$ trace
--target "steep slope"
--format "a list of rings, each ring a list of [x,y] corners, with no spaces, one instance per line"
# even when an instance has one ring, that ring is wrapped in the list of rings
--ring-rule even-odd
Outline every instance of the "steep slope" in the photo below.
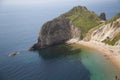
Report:
[[[66,41],[72,38],[82,39],[82,37],[84,37],[87,31],[92,28],[96,26],[102,22],[100,22],[101,20],[95,13],[88,10],[87,9],[86,7],[81,6],[77,6],[75,7],[66,13],[65,13],[54,19],[45,23],[42,27],[41,31],[40,31],[38,39],[38,42],[32,46],[30,50],[33,50],[43,48],[54,45],[65,42]]]
[[[77,6],[75,7],[66,13],[61,15],[62,16],[70,20],[71,22],[72,20],[72,22],[76,27],[80,28],[82,32],[81,31],[81,36],[84,37],[86,33],[87,31],[88,33],[88,30],[98,25],[99,23],[100,25],[101,18],[98,18],[100,17],[93,12],[94,11],[89,11],[86,7],[82,6]]]
[[[54,45],[61,43],[63,43],[68,40],[72,38],[79,38],[80,36],[80,32],[79,28],[78,28],[73,25],[72,24],[69,20],[61,17],[57,18],[44,24],[42,28],[41,29],[40,34],[39,32],[38,42],[36,44],[35,43],[31,49],[37,49],[44,48],[49,46]]]
[[[120,46],[120,38],[115,44],[115,46]]]
[[[119,45],[120,35],[120,16],[116,15],[118,16],[115,16],[106,22],[100,27],[91,32],[90,36],[90,40],[93,40],[99,42],[103,42],[110,45],[116,45],[114,44]]]

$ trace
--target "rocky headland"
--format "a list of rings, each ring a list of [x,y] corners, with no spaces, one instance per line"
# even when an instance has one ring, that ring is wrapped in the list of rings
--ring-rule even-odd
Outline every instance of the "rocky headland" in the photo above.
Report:
[[[52,20],[47,22],[44,24],[43,25],[40,31],[37,43],[36,43],[29,49],[32,50],[37,50],[43,48],[44,48],[58,44],[63,43],[69,40],[75,38],[73,39],[77,39],[82,40],[85,36],[88,31],[94,27],[102,23],[101,21],[104,21],[105,19],[106,18],[104,13],[103,13],[99,16],[92,11],[89,11],[86,7],[82,6],[77,6],[73,8],[67,12]]]

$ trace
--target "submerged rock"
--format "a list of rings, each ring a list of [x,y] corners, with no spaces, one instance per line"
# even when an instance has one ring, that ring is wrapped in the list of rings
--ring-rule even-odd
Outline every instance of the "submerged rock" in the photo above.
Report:
[[[7,55],[11,57],[13,56],[17,56],[16,55],[21,53],[18,51],[10,53]]]

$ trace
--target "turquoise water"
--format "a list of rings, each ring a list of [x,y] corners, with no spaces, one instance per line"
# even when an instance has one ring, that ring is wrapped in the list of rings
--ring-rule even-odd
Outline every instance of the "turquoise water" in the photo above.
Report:
[[[84,49],[82,46],[81,48],[74,46],[62,45],[53,47],[39,51],[34,52],[30,52],[28,51],[29,47],[35,43],[38,36],[38,34],[43,23],[56,17],[62,13],[66,12],[74,6],[78,5],[82,5],[81,4],[80,1],[75,1],[71,0],[68,4],[61,2],[48,5],[42,5],[22,6],[15,6],[1,5],[0,3],[0,80],[115,80],[115,78],[116,74],[119,78],[119,72],[114,65],[113,65],[101,55],[97,52],[92,52],[87,49]],[[114,15],[118,12],[120,8],[119,3],[110,3],[107,5],[100,6],[102,5],[100,3],[95,5],[91,4],[92,5],[82,4],[83,5],[85,5],[89,9],[94,11],[99,14],[99,13],[104,11],[107,13],[107,17],[109,18]],[[13,52],[15,51],[19,51],[22,53],[13,57],[8,57],[9,52]],[[97,5],[99,7],[94,7]],[[114,6],[112,5],[110,4],[114,4]]]
[[[84,50],[82,52],[79,56],[81,57],[81,61],[89,71],[90,73],[90,80],[116,80],[116,75],[118,80],[119,77],[120,79],[120,70],[117,69],[116,66],[115,66],[109,61],[107,57],[106,57],[100,53],[94,50],[88,48],[82,47],[81,47],[78,45],[74,45],[74,48],[80,48]]]

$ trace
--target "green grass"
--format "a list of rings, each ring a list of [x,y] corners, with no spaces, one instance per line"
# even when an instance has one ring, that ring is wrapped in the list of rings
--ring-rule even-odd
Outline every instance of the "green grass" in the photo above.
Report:
[[[120,41],[120,35],[118,35],[113,39],[112,40],[110,39],[109,38],[103,41],[104,42],[110,45],[114,45],[119,39]]]
[[[120,18],[120,13],[117,14],[105,22],[105,24],[107,24],[116,20],[119,18]]]
[[[76,7],[74,8],[68,12],[62,15],[63,16],[64,16],[72,21],[75,26],[80,28],[82,36],[84,37],[87,32],[92,28],[98,26],[100,24],[100,20],[98,16],[93,12],[89,11],[84,7]]]

